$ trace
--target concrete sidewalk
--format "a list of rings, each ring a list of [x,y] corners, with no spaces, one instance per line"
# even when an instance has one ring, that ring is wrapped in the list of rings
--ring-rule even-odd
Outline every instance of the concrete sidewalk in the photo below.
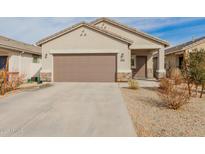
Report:
[[[159,87],[159,81],[158,81],[155,79],[137,79],[135,80],[139,83],[139,87]],[[126,82],[120,82],[118,83],[119,87],[128,87],[128,83]]]

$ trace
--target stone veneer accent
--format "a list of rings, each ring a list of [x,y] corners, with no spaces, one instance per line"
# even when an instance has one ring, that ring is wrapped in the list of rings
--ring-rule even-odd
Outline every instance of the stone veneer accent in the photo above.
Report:
[[[132,78],[132,73],[128,73],[120,72],[122,73],[117,73],[117,81],[122,82],[127,81]]]
[[[132,78],[132,73],[128,73],[120,72],[122,73],[117,73],[117,81],[122,82],[127,81]],[[52,73],[50,72],[41,72],[40,75],[41,80],[45,82],[51,82]]]
[[[50,72],[41,72],[40,75],[41,80],[45,82],[51,82],[52,73]]]
[[[156,71],[156,75],[157,79],[160,79],[166,76],[166,72],[160,72]]]

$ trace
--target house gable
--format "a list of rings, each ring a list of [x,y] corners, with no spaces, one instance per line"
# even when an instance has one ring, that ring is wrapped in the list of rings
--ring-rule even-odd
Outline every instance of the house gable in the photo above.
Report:
[[[41,40],[36,43],[39,46],[60,37],[73,31],[79,28],[83,27],[87,28],[92,29],[92,30],[97,32],[108,37],[110,37],[119,41],[121,41],[128,44],[134,43],[132,41],[126,38],[122,37],[119,35],[111,33],[109,33],[100,29],[96,27],[83,22],[78,24],[77,24],[71,27],[65,29],[56,33]]]
[[[84,49],[82,50],[93,49],[116,49],[120,47],[120,46],[124,46],[128,48],[128,44],[125,42],[103,34],[96,31],[85,26],[82,26],[61,36],[51,40],[47,42],[42,44],[42,48],[49,47],[50,49],[57,50],[65,50],[63,49],[70,50],[78,50]]]
[[[149,37],[145,36],[147,35],[143,35],[144,33],[140,32],[143,34],[138,33],[133,29],[129,29],[126,27],[122,27],[122,25],[119,26],[119,24],[114,22],[115,21],[110,21],[109,19],[105,19],[105,20],[102,19],[97,22],[93,22],[92,24],[106,31],[115,33],[119,35],[129,39],[133,41],[132,45],[129,47],[132,49],[140,48],[141,49],[157,49],[163,47],[168,46],[168,43],[163,43],[161,40],[161,42],[153,38]]]

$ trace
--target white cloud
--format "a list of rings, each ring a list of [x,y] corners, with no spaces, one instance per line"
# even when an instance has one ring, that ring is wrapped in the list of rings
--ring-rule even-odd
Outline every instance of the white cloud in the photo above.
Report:
[[[176,29],[173,29],[168,32],[160,32],[154,33],[154,35],[162,38],[166,39],[166,38],[170,40],[168,41],[171,41],[173,45],[183,43],[187,41],[189,41],[193,39],[191,38],[195,38],[195,39],[199,37],[205,36],[205,25],[197,25],[189,27],[184,27]]]
[[[115,18],[118,20],[122,22],[123,23],[128,24],[132,26],[134,26],[138,29],[145,30],[147,31],[163,27],[172,25],[179,24],[187,22],[196,21],[194,20],[198,20],[201,18],[173,18],[165,17],[161,18],[151,17],[147,18],[141,17],[143,18],[138,17],[134,18],[134,17],[130,18]]]

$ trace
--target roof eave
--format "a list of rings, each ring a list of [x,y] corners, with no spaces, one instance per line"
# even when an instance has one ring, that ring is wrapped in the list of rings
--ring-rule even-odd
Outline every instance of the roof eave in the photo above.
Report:
[[[20,52],[18,51],[23,52],[24,52],[36,55],[40,55],[40,56],[43,54],[35,52],[28,50],[18,48],[4,45],[0,44],[0,48],[2,48],[12,50]]]

